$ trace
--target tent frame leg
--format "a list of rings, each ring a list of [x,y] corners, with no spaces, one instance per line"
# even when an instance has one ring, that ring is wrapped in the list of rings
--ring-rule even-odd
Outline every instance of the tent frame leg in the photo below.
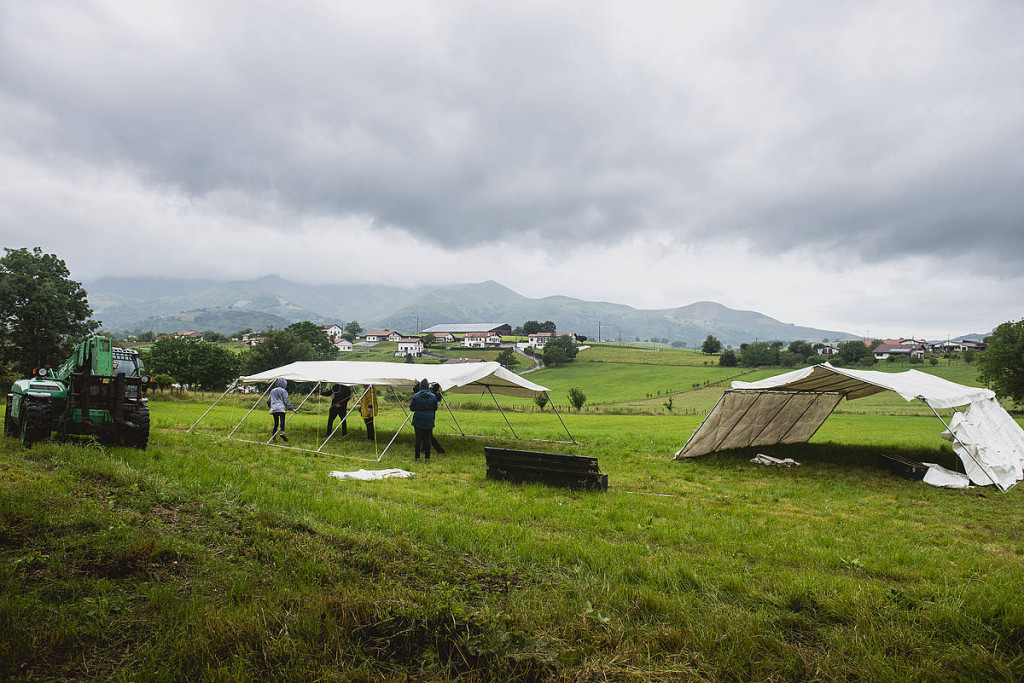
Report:
[[[993,484],[1001,493],[1005,493],[1007,489],[994,479],[987,469],[981,465],[966,446],[952,430],[949,425],[926,399],[921,398],[922,401],[925,402],[950,434],[961,447],[966,455],[983,471]]]
[[[412,413],[408,413],[405,419],[398,429],[396,430],[394,435],[385,448],[380,454],[377,459],[377,463],[381,461],[385,453],[389,450],[391,446],[397,438],[404,426],[408,423],[412,416]]]
[[[490,394],[495,404],[498,408],[501,414],[513,435],[514,438],[518,440],[519,438],[511,424],[497,400],[492,391],[490,387],[491,386],[487,386],[488,393]]]
[[[552,408],[553,411],[558,418],[570,439],[572,445],[579,445],[575,439],[564,422],[555,405],[553,401],[551,401],[550,397],[546,391],[544,394]]]
[[[350,407],[341,421],[326,437],[325,439],[316,450],[315,453],[321,453],[323,448],[327,445],[328,442],[341,427],[342,424],[347,424],[347,419],[358,406],[366,392],[366,388],[364,391],[356,401],[354,405]]]
[[[467,436],[454,414],[452,410],[443,393],[441,393],[440,396],[453,420],[458,428],[462,436]]]
[[[221,395],[200,417],[185,433],[192,433],[193,429],[197,426],[216,405],[230,392],[232,387],[230,385]]]
[[[233,435],[241,426],[247,418],[263,400],[267,395],[273,386],[273,382],[270,382],[261,396],[256,401],[246,414],[228,435],[226,438],[231,439]]]

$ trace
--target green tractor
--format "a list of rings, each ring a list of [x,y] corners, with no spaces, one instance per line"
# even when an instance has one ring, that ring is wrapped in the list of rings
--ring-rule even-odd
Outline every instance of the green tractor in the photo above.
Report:
[[[121,445],[144,449],[148,444],[150,423],[146,392],[150,378],[144,374],[144,366],[136,351],[113,347],[110,338],[95,335],[78,346],[72,354],[54,374],[44,368],[34,369],[32,378],[17,380],[7,396],[4,435],[17,437],[27,447],[38,441],[49,438],[51,433],[96,436],[104,445]]]

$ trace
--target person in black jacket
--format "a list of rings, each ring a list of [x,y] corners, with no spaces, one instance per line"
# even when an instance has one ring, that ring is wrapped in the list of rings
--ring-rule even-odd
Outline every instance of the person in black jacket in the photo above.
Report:
[[[423,379],[417,386],[417,390],[410,401],[410,409],[412,413],[412,422],[415,432],[415,460],[419,461],[421,452],[425,454],[425,461],[430,461],[432,432],[434,425],[438,399],[429,389],[427,380]]]
[[[348,411],[348,405],[351,398],[351,387],[341,384],[333,384],[331,387],[321,392],[321,395],[327,395],[331,396],[331,402],[327,427],[327,433],[331,434],[334,421],[339,417],[341,418],[341,436],[347,435],[347,421],[345,417]]]

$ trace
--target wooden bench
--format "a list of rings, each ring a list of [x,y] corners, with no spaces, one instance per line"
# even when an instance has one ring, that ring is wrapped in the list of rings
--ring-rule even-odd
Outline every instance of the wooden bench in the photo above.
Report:
[[[489,479],[516,483],[533,482],[576,489],[595,490],[608,490],[607,475],[599,472],[597,457],[579,456],[564,454],[491,447],[485,447],[486,475]]]

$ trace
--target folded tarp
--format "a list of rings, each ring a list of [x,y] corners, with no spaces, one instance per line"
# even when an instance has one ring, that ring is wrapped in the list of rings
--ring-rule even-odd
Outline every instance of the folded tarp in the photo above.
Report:
[[[485,393],[490,392],[519,397],[534,398],[544,396],[548,389],[531,382],[508,370],[496,362],[469,363],[442,365],[347,361],[299,361],[257,374],[241,377],[241,383],[264,383],[280,378],[292,381],[334,383],[352,386],[363,385],[402,387],[410,389],[422,379],[439,384],[443,392],[464,393]]]

